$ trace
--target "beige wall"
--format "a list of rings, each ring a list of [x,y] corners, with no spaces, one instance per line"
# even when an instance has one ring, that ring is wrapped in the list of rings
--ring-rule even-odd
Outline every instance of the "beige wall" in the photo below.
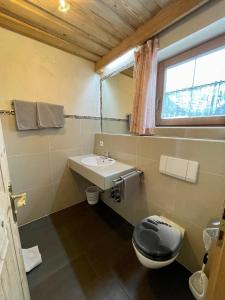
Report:
[[[133,78],[127,76],[123,74],[118,74],[114,76],[107,79],[103,81],[102,86],[102,97],[103,113],[103,117],[112,118],[126,118],[127,114],[131,113],[132,109],[133,101]]]
[[[105,193],[103,198],[106,203],[131,223],[135,224],[148,215],[156,214],[165,216],[184,227],[186,231],[184,243],[181,253],[179,257],[179,261],[192,271],[199,269],[201,265],[204,250],[202,238],[202,231],[205,227],[210,219],[221,215],[225,194],[225,142],[223,141],[161,137],[142,137],[123,135],[97,134],[95,139],[95,152],[100,154],[103,151],[109,151],[113,158],[132,165],[144,171],[144,180],[139,198],[131,199],[126,202],[116,203],[109,197],[109,193]],[[200,164],[200,171],[197,184],[193,184],[160,174],[158,170],[159,166],[159,159],[161,154],[198,161]],[[104,140],[104,148],[99,147],[99,140]]]
[[[64,105],[66,114],[75,114],[82,115],[99,116],[99,77],[94,71],[94,63],[88,61],[20,35],[4,29],[0,28],[0,81],[1,85],[0,94],[0,109],[9,109],[12,99],[16,99],[32,101],[43,101],[53,103],[59,103]]]
[[[159,60],[162,60],[193,47],[225,32],[225,0],[214,0],[199,9],[181,20],[159,34],[160,46],[159,56]]]
[[[85,119],[66,119],[65,128],[22,132],[16,131],[15,116],[2,116],[2,120],[12,182],[14,192],[27,192],[28,196],[27,206],[19,211],[19,224],[23,224],[84,200],[84,188],[88,183],[70,171],[67,167],[67,158],[71,156],[93,152],[94,133],[100,130],[100,121]],[[11,99],[16,99],[32,101],[44,101],[52,103],[59,103],[64,105],[66,114],[71,114],[95,116],[99,116],[99,77],[94,71],[94,64],[90,62],[20,35],[0,28],[0,109],[10,109]]]

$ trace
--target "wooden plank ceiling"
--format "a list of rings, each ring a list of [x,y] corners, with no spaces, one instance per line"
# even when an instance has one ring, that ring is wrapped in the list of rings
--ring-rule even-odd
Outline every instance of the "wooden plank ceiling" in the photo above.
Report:
[[[70,9],[66,12],[61,12],[58,10],[59,0],[0,0],[0,26],[22,34],[63,50],[94,62],[96,62],[96,71],[100,71],[104,66],[128,50],[143,42],[167,28],[188,14],[211,0],[103,0],[64,0],[70,4]]]
[[[157,14],[161,9],[169,4],[172,0],[66,0],[70,5],[70,10],[65,13],[58,11],[59,0],[0,0],[0,26],[14,31],[74,54],[94,62],[99,60],[122,42],[126,38],[134,33],[138,27]]]

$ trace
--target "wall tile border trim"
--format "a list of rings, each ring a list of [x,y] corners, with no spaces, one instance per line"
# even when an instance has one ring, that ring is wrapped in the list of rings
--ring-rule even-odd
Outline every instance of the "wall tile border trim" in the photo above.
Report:
[[[99,120],[102,118],[100,117],[91,116],[79,115],[66,114],[65,113],[64,118],[69,118],[82,119],[86,119]],[[14,110],[0,110],[0,114],[11,115],[15,115],[15,114]],[[127,119],[113,118],[103,118],[103,120],[118,121],[127,121]]]

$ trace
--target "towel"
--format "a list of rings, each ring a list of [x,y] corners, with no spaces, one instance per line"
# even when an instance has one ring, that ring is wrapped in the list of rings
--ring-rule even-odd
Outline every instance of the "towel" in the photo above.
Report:
[[[138,197],[138,196],[140,193],[140,175],[138,172],[134,171],[127,174],[121,176],[122,180],[123,180],[122,185],[122,196],[124,200],[130,199],[132,197]]]
[[[37,105],[37,113],[38,127],[41,128],[60,128],[64,126],[64,112],[63,114],[64,107],[60,105],[51,104],[47,103],[42,103],[38,102]]]
[[[34,246],[34,247],[26,249],[22,249],[22,253],[24,262],[25,270],[26,272],[30,272],[31,270],[37,266],[42,263],[42,258],[40,253],[39,250],[38,246]]]
[[[16,121],[18,130],[29,130],[38,129],[37,118],[37,109],[36,102],[32,102],[17,100],[15,100],[13,101],[16,118]]]

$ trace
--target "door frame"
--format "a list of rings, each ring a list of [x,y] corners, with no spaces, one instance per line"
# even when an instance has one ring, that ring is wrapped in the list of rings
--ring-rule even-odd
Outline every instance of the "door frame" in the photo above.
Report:
[[[10,260],[15,260],[15,273],[18,273],[18,276],[23,296],[23,298],[20,297],[18,300],[30,300],[30,296],[28,284],[22,255],[22,251],[18,227],[16,220],[13,216],[13,213],[11,203],[9,190],[10,182],[10,177],[8,165],[7,157],[2,128],[1,117],[0,118],[0,169],[3,187],[2,200],[4,200],[0,202],[0,208],[3,213],[3,219],[5,222],[7,228],[8,236],[12,257]],[[13,278],[14,274],[9,273],[8,276]]]

